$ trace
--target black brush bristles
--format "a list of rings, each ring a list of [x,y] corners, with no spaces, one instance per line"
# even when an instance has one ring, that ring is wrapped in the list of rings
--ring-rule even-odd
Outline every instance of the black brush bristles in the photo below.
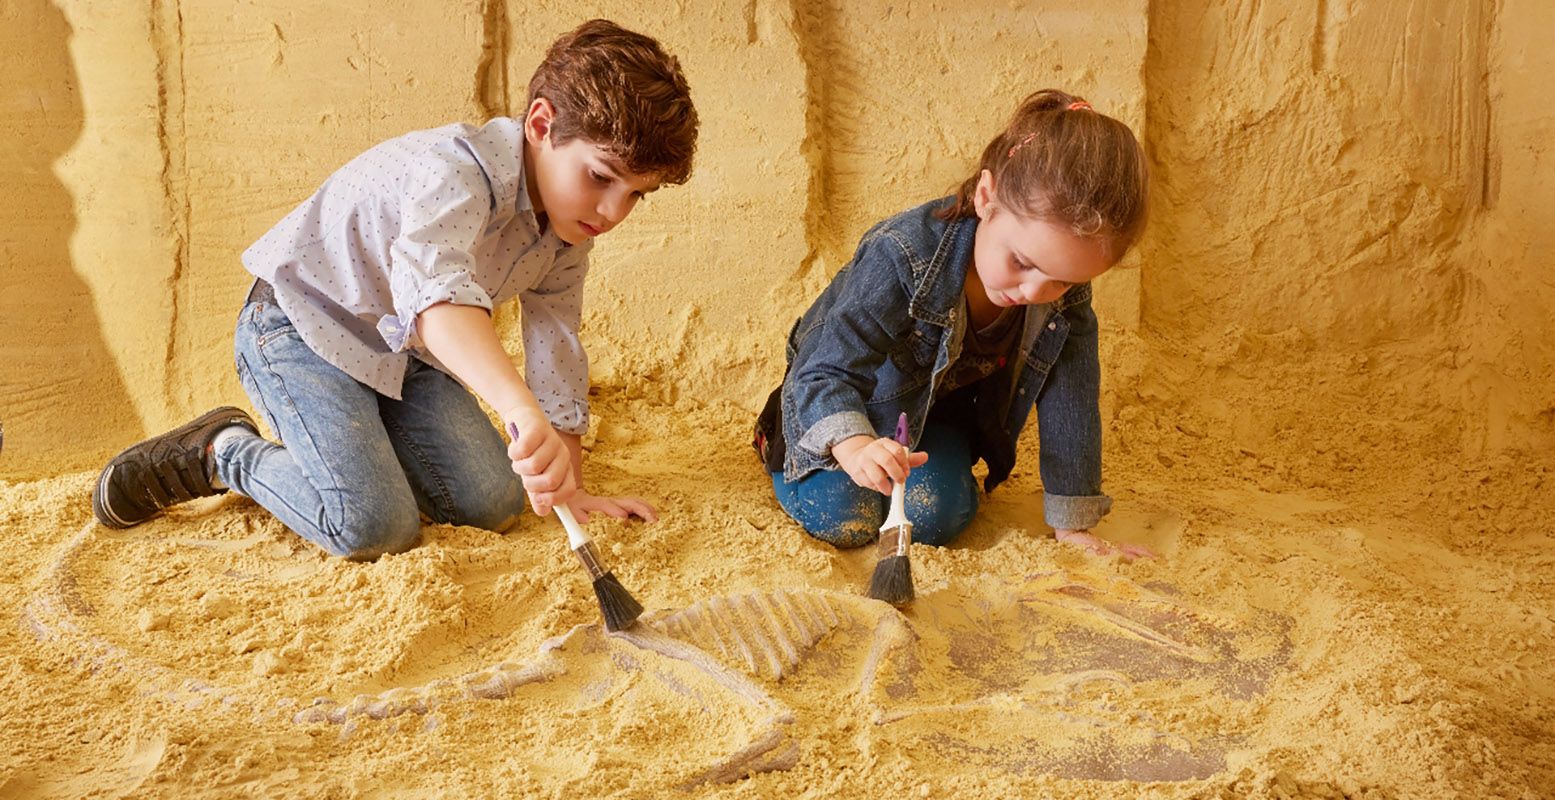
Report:
[[[619,581],[611,572],[606,572],[592,582],[596,594],[607,631],[614,632],[624,630],[634,625],[643,611],[643,607]]]
[[[897,606],[905,605],[913,601],[915,595],[909,557],[904,555],[891,555],[878,561],[871,579],[869,590],[869,597]]]

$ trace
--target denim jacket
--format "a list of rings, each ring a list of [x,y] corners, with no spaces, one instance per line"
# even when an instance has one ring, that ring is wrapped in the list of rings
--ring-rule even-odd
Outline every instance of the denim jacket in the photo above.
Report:
[[[944,197],[889,218],[867,231],[854,256],[792,329],[787,342],[788,368],[781,391],[784,480],[795,481],[817,470],[839,468],[830,451],[834,444],[855,435],[892,436],[899,412],[908,413],[912,443],[920,441],[938,387],[958,357],[967,328],[963,282],[971,262],[977,218],[943,222],[932,214],[950,201]],[[1046,523],[1056,528],[1086,529],[1095,525],[1110,509],[1111,499],[1101,492],[1101,424],[1099,408],[1098,328],[1088,284],[1072,287],[1056,302],[1028,307],[1001,420],[995,429],[1011,453],[1034,403],[1037,407]],[[989,490],[1005,475],[990,475]]]

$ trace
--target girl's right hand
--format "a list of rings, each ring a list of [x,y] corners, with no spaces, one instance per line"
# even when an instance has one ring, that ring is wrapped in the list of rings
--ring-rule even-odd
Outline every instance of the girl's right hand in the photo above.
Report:
[[[514,472],[519,475],[535,512],[542,516],[549,514],[554,506],[566,503],[577,489],[570,451],[544,413],[537,408],[520,408],[502,415],[506,428],[517,427],[518,435],[510,441],[507,452]]]
[[[903,445],[888,437],[873,439],[861,434],[839,442],[832,447],[832,455],[845,472],[861,487],[875,490],[888,496],[892,493],[892,484],[905,482],[912,467],[918,466],[928,461],[928,454],[923,452],[912,453]]]
[[[1118,555],[1125,561],[1154,558],[1155,554],[1149,549],[1142,545],[1126,543],[1115,543],[1096,535],[1088,530],[1066,529],[1054,529],[1054,538],[1058,541],[1078,546],[1092,554],[1100,556]]]

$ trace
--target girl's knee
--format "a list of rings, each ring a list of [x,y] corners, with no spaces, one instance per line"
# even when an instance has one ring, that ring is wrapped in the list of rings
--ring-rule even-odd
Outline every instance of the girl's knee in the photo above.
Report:
[[[958,486],[954,490],[937,493],[932,502],[912,503],[912,492],[909,492],[908,516],[913,523],[912,541],[928,545],[945,546],[955,540],[970,524],[978,508],[978,498],[975,486]]]
[[[845,473],[822,471],[794,483],[785,482],[781,473],[772,473],[774,490],[781,506],[812,537],[841,548],[859,547],[874,541],[884,517],[884,498],[873,491],[857,487]]]
[[[839,521],[829,520],[813,526],[802,523],[807,533],[814,538],[840,548],[855,548],[869,544],[877,538],[880,522],[866,519],[848,519]]]
[[[972,513],[960,513],[956,514],[935,514],[919,522],[915,520],[912,536],[914,542],[935,546],[946,546],[955,540],[969,524],[972,518]]]

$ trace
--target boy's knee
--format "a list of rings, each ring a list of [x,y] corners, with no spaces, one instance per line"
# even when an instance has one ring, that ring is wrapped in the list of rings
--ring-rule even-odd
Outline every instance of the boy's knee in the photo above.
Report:
[[[330,526],[331,537],[336,546],[336,555],[355,561],[372,561],[383,555],[403,553],[419,544],[421,529],[419,517],[413,506],[407,514],[403,511],[348,514],[339,524]]]
[[[521,481],[509,470],[504,470],[503,476],[458,501],[449,524],[476,527],[503,534],[515,525],[525,505],[525,496]]]

